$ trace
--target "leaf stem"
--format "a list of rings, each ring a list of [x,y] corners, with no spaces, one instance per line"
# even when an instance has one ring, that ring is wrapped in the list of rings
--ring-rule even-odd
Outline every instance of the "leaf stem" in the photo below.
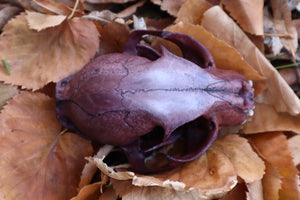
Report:
[[[0,57],[3,62],[6,69],[9,75],[11,75],[11,72],[7,62],[4,58]]]
[[[61,135],[62,135],[66,132],[67,132],[68,129],[65,129],[61,131],[60,134]]]
[[[287,67],[292,67],[296,66],[300,64],[300,62],[296,62],[296,63],[289,64],[275,67],[277,70],[280,69],[289,68]]]
[[[72,12],[68,17],[69,20],[73,17],[79,4],[80,0],[76,0],[74,7],[72,11]]]

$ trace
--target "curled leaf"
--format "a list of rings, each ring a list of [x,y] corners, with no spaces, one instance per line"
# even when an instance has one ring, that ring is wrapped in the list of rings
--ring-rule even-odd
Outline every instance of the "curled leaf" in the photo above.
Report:
[[[66,16],[64,15],[48,15],[36,12],[26,11],[27,15],[25,16],[28,22],[30,28],[35,30],[40,31],[44,29],[57,26],[61,24],[66,18]]]
[[[200,24],[203,16],[203,13],[212,6],[208,1],[204,0],[187,0],[180,8],[177,14],[177,17],[176,22],[180,22],[181,21],[187,23],[196,24]]]
[[[229,16],[230,14],[244,30],[249,33],[257,35],[263,35],[263,11],[264,1],[262,0],[233,0],[235,1],[227,0],[221,0],[221,2],[224,6],[225,10],[229,12]]]
[[[261,75],[266,77],[266,83],[268,89],[263,91],[256,100],[257,102],[267,104],[273,106],[277,111],[282,112],[287,112],[293,115],[300,114],[300,102],[298,98],[287,84],[262,53],[256,47],[246,35],[226,13],[217,6],[215,6],[206,11],[202,20],[202,26],[211,33],[217,38],[224,41],[229,45],[235,48],[242,55],[243,59]],[[215,26],[211,26],[212,23]]]

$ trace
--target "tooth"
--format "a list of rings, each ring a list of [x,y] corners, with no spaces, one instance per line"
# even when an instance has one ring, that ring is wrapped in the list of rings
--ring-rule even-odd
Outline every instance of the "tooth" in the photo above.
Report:
[[[251,80],[249,80],[248,83],[252,88],[253,86],[253,81]]]
[[[253,116],[254,115],[254,111],[252,109],[250,110],[249,110],[248,114],[249,116]]]

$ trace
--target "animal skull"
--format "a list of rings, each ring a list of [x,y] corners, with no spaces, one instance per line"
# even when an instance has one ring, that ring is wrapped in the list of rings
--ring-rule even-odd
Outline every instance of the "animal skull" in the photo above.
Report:
[[[116,53],[99,56],[88,64],[76,74],[61,80],[56,87],[56,105],[57,117],[62,125],[84,135],[97,142],[121,147],[125,153],[134,170],[145,173],[160,171],[172,168],[181,163],[193,160],[205,152],[216,138],[220,126],[238,125],[244,121],[254,105],[254,88],[245,80],[244,76],[234,71],[217,69],[210,53],[203,45],[188,35],[163,31],[134,31],[134,32],[130,35],[122,53]],[[150,47],[139,44],[141,37],[146,34],[159,36],[174,43],[180,47],[184,58],[178,57],[162,47],[162,55]],[[178,156],[172,156],[160,150],[167,146],[179,144],[181,151]],[[147,158],[154,155],[158,157],[164,157],[164,161],[158,166],[153,167],[147,165]]]

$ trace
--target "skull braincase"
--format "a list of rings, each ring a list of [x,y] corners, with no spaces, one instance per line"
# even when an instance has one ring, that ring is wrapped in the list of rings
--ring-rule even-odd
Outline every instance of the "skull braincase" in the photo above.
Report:
[[[142,172],[153,172],[171,168],[182,162],[193,160],[202,154],[216,138],[219,126],[239,124],[245,120],[248,112],[253,106],[253,89],[241,74],[233,71],[217,69],[209,52],[203,45],[187,35],[160,31],[134,31],[125,46],[123,53],[116,53],[99,56],[88,64],[78,73],[62,80],[56,85],[57,118],[64,126],[84,135],[97,142],[119,146],[123,149],[133,168]],[[184,134],[186,144],[184,154],[179,157],[166,156],[167,164],[156,168],[147,167],[145,163],[145,156],[150,152],[177,141]],[[184,58],[178,57],[162,47],[162,56],[150,47],[139,44],[140,37],[145,34],[156,35],[176,43],[182,50]],[[153,138],[149,137],[145,140],[141,137],[148,134],[157,127],[161,127],[163,131],[163,137],[154,136]]]

